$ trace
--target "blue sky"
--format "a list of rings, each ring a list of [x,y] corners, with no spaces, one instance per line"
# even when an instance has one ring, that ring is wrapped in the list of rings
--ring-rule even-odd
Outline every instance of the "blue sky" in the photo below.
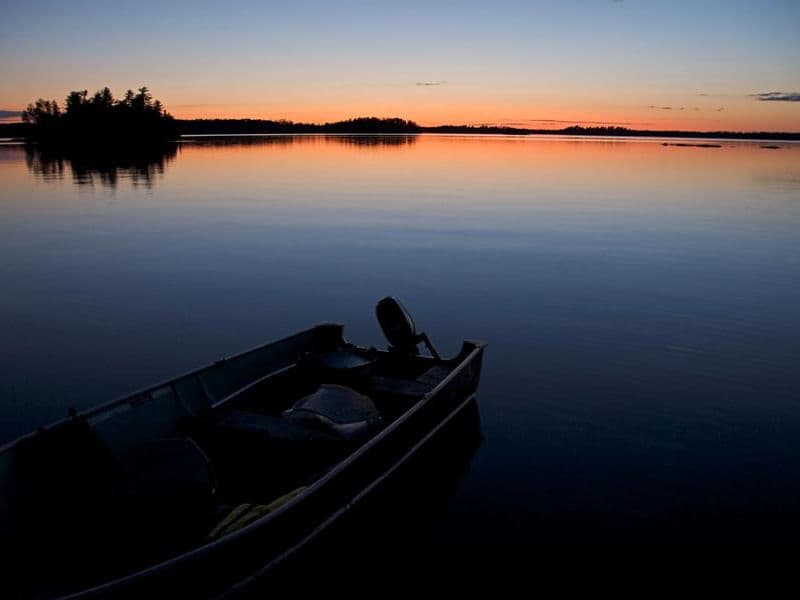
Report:
[[[753,94],[769,92],[800,93],[800,1],[665,2],[594,0],[534,2],[305,2],[159,3],[147,1],[128,6],[94,2],[61,5],[11,1],[4,4],[0,26],[1,79],[0,109],[15,110],[40,96],[62,99],[70,89],[95,89],[108,84],[118,93],[145,83],[178,116],[242,116],[323,120],[370,114],[405,116],[423,122],[520,122],[539,119],[650,123],[656,127],[672,125],[800,130],[800,102],[758,100]]]

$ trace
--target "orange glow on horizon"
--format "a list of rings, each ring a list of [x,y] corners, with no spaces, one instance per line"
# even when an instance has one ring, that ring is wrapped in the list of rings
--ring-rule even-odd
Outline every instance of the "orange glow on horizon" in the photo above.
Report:
[[[561,129],[572,125],[593,126],[618,126],[642,130],[727,131],[767,131],[800,132],[800,102],[761,102],[750,96],[712,97],[682,94],[663,100],[657,106],[652,96],[631,90],[623,89],[598,97],[577,98],[572,91],[549,95],[538,95],[531,91],[495,97],[487,92],[454,86],[450,89],[401,89],[376,91],[373,95],[353,92],[329,95],[310,90],[291,90],[279,95],[255,88],[237,88],[237,95],[265,100],[238,104],[231,95],[221,92],[209,94],[199,89],[182,89],[179,93],[154,83],[150,90],[177,119],[251,119],[286,120],[305,123],[326,123],[367,116],[398,117],[414,121],[423,126],[454,125],[486,125],[536,129]],[[33,99],[21,93],[10,98],[0,93],[0,107],[23,107]],[[64,90],[39,94],[63,102]],[[118,97],[121,86],[110,86]],[[92,89],[92,85],[74,86]]]
[[[344,108],[310,105],[283,110],[245,105],[184,105],[177,103],[167,106],[171,114],[180,119],[247,119],[286,120],[295,122],[320,124],[362,117],[398,117],[413,121],[422,126],[457,125],[484,125],[520,128],[557,130],[574,125],[589,126],[617,126],[642,130],[731,131],[767,131],[800,132],[800,107],[789,105],[763,107],[753,102],[756,106],[743,106],[720,110],[715,108],[677,107],[668,111],[660,108],[622,108],[607,110],[586,109],[566,110],[550,106],[537,108],[493,107],[482,104],[469,105],[459,104],[437,107],[390,105],[385,103],[357,104]]]

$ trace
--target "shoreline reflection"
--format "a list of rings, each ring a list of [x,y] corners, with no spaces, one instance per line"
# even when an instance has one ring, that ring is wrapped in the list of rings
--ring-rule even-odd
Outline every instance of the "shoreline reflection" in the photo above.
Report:
[[[129,180],[132,186],[139,187],[152,188],[158,178],[164,175],[167,165],[175,159],[179,151],[179,145],[175,143],[122,149],[101,149],[51,147],[31,144],[25,144],[25,161],[28,169],[35,176],[49,182],[62,180],[69,171],[75,184],[93,186],[97,184],[116,189],[121,180]]]
[[[181,144],[187,144],[214,147],[227,146],[279,146],[319,144],[335,144],[356,147],[400,147],[414,145],[418,140],[420,135],[414,134],[291,134],[234,134],[222,135],[191,135],[182,137]]]
[[[332,144],[356,148],[397,148],[409,146],[417,142],[418,135],[319,135],[199,136],[183,138],[180,142],[127,148],[98,149],[53,147],[33,144],[24,144],[25,160],[28,170],[37,177],[49,182],[63,180],[69,171],[75,184],[92,186],[98,184],[115,189],[122,180],[129,180],[133,187],[152,188],[184,146],[214,148],[238,146],[248,148],[260,146],[266,147],[299,145]]]

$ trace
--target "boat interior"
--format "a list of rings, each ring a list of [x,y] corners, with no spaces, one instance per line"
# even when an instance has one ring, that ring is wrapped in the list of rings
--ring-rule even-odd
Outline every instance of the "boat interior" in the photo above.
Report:
[[[239,530],[289,501],[413,406],[459,365],[459,361],[419,355],[394,346],[388,352],[356,347],[343,341],[341,325],[321,325],[109,404],[80,413],[73,411],[66,419],[18,440],[0,452],[0,500],[3,504],[0,532],[5,540],[2,559],[14,569],[20,589],[41,588],[42,596],[59,589],[80,589],[156,563]]]

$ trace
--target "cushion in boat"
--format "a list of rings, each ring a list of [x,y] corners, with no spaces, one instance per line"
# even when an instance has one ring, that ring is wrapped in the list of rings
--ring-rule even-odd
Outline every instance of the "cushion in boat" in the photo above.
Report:
[[[334,436],[317,431],[293,420],[244,410],[235,409],[229,411],[215,423],[216,430],[221,433],[228,433],[234,437],[251,436],[262,437],[267,440],[281,444],[302,444],[313,441],[335,440]]]
[[[288,410],[283,413],[284,418],[300,422],[305,422],[341,437],[348,438],[358,437],[381,422],[381,416],[374,403],[370,398],[348,387],[331,384],[322,384],[316,391],[300,399]]]
[[[323,416],[336,424],[347,424],[360,422],[380,417],[373,401],[368,397],[344,386],[331,384],[322,384],[316,391],[300,399],[288,410],[284,412],[284,416],[294,415],[305,412]]]
[[[258,436],[273,443],[298,445],[334,443],[353,440],[370,430],[381,421],[380,415],[371,399],[349,388],[339,385],[323,384],[313,393],[302,398],[279,417],[238,409],[230,410],[214,424],[219,433],[227,432],[234,436]]]

